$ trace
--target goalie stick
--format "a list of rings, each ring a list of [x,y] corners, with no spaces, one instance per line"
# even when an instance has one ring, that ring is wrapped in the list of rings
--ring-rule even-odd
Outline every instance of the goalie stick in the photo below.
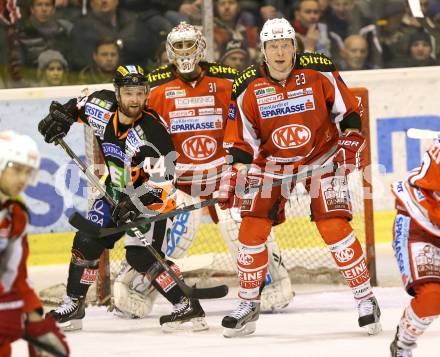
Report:
[[[225,285],[221,285],[208,288],[197,288],[186,285],[175,273],[167,263],[156,250],[148,242],[146,237],[134,226],[132,230],[136,236],[150,252],[158,262],[176,283],[185,295],[190,298],[203,299],[209,299],[220,298],[226,296],[228,292],[228,287]],[[87,177],[93,185],[105,198],[112,206],[116,205],[115,200],[107,193],[105,189],[100,183],[97,177],[91,172],[87,168],[81,160],[64,141],[63,139],[58,139],[57,142],[64,150],[68,155],[77,164],[80,169]]]
[[[69,218],[69,223],[75,228],[81,231],[99,238],[123,232],[136,227],[142,226],[146,224],[162,220],[187,212],[216,204],[219,200],[216,198],[213,198],[183,207],[169,212],[148,217],[144,217],[114,228],[101,228],[92,223],[80,214],[76,212]],[[337,171],[338,165],[334,164],[307,170],[300,171],[299,173],[285,177],[283,179],[269,183],[264,183],[261,185],[250,188],[249,192],[254,191],[261,191],[267,188],[279,186],[286,184],[292,184],[299,181],[302,181],[313,176],[322,175],[326,173]]]
[[[427,129],[423,129],[411,128],[407,130],[407,135],[409,138],[420,139],[435,139],[440,138],[440,131],[435,131]]]

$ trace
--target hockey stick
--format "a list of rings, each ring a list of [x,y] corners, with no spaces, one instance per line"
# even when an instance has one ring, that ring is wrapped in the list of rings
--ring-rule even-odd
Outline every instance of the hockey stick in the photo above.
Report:
[[[407,130],[407,135],[409,138],[420,139],[435,139],[440,138],[440,131],[435,131],[427,129],[423,129],[411,128]]]
[[[167,263],[156,250],[148,242],[144,234],[142,234],[138,228],[134,227],[131,229],[137,238],[138,238],[176,283],[187,297],[201,299],[220,298],[226,296],[228,292],[228,288],[226,285],[222,285],[209,288],[194,288],[187,285],[179,278]],[[114,208],[117,204],[113,198],[107,193],[105,189],[100,183],[97,177],[91,172],[87,168],[81,160],[62,139],[58,139],[57,142],[74,161],[80,169],[87,177],[93,185],[105,198]]]
[[[62,352],[55,349],[55,347],[40,341],[30,336],[26,335],[22,336],[23,341],[24,340],[38,348],[39,348],[47,352],[56,357],[67,357],[67,355]]]
[[[126,231],[131,228],[166,219],[180,214],[216,204],[218,203],[218,198],[212,198],[165,213],[153,216],[142,218],[136,220],[118,227],[110,228],[101,228],[94,224],[78,213],[74,213],[68,220],[71,225],[79,230],[98,237],[103,237]],[[265,183],[261,185],[252,187],[248,193],[262,191],[265,189],[283,185],[284,184],[294,184],[295,182],[302,181],[313,176],[321,175],[326,173],[333,172],[339,167],[335,164],[301,171],[299,173],[285,177],[283,179],[269,183]]]

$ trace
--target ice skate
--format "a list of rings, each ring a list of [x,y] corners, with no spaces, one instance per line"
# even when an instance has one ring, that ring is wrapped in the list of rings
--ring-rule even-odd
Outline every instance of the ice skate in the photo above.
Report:
[[[82,329],[82,320],[85,315],[85,298],[76,298],[65,296],[64,301],[59,307],[54,310],[52,310],[47,314],[53,316],[56,321],[63,331],[73,331]]]
[[[361,300],[358,304],[358,308],[359,315],[358,322],[360,327],[365,327],[369,335],[374,335],[382,331],[382,328],[380,322],[380,317],[381,313],[376,299],[373,295],[373,297],[367,299]]]
[[[397,328],[397,331],[394,339],[390,346],[391,357],[412,357],[412,351],[416,346],[416,344],[408,345],[398,340],[398,334],[399,328]]]
[[[182,297],[180,302],[174,305],[174,311],[169,315],[165,315],[160,317],[160,324],[164,332],[174,332],[186,330],[188,329],[185,323],[190,322],[191,324],[191,330],[195,332],[206,330],[209,328],[205,320],[205,314],[198,300],[194,299],[189,299],[185,297]]]
[[[230,314],[224,317],[222,321],[222,325],[224,328],[223,332],[223,336],[228,338],[248,335],[254,333],[256,329],[256,322],[259,317],[260,307],[260,303],[252,301],[245,300],[241,300],[239,306]]]

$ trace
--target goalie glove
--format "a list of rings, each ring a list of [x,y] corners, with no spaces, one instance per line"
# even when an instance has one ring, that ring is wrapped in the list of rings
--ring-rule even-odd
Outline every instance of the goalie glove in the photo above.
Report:
[[[350,130],[346,130],[341,136],[338,141],[338,147],[335,155],[332,161],[338,164],[338,166],[353,166],[357,169],[362,167],[362,161],[361,154],[365,146],[365,138],[362,133],[356,131]]]
[[[56,101],[52,101],[50,108],[49,113],[44,119],[39,122],[38,127],[39,132],[43,135],[44,139],[47,143],[52,143],[57,139],[64,138],[67,134],[70,129],[71,125],[75,122],[75,118],[67,110],[63,105]]]

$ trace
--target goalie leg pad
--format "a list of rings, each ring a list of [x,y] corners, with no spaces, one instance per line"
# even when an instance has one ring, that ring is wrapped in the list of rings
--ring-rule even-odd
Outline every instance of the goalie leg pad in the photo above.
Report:
[[[175,259],[183,257],[191,246],[199,228],[201,222],[202,212],[201,210],[195,210],[190,212],[186,212],[178,215],[174,218],[167,244],[167,256]],[[196,203],[198,201],[189,195],[179,190],[178,189],[176,196],[177,209],[178,208]]]
[[[144,274],[138,272],[134,269],[124,260],[120,271],[115,280],[113,288],[113,301],[118,315],[121,315],[126,318],[142,318],[147,316],[151,311],[158,293],[151,283]]]
[[[262,312],[272,312],[287,307],[295,295],[291,284],[288,272],[283,263],[280,250],[275,240],[273,233],[271,233],[266,244],[268,249],[269,262],[268,269],[263,290],[261,296],[261,303],[260,308]]]

